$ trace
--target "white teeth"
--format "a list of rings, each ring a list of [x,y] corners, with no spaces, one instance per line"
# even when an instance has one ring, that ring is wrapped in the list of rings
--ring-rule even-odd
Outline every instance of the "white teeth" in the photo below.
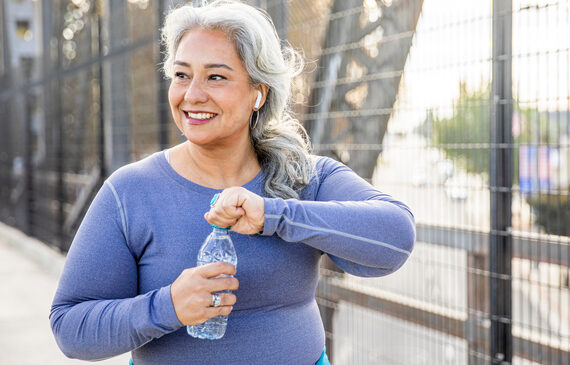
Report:
[[[205,112],[199,113],[185,112],[185,114],[189,117],[193,119],[198,119],[200,120],[213,118],[216,114],[212,113],[203,113]]]

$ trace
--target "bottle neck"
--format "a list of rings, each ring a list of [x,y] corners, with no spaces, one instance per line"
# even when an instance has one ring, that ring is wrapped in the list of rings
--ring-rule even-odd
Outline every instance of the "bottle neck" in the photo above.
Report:
[[[213,232],[216,234],[228,234],[228,228],[223,228],[215,226],[213,226]]]

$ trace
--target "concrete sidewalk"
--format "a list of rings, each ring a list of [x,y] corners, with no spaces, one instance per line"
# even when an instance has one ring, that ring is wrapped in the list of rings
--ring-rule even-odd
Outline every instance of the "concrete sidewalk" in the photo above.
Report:
[[[52,299],[56,289],[59,276],[63,267],[64,257],[37,240],[29,237],[14,229],[0,222],[0,361],[0,365],[25,365],[40,364],[47,365],[86,364],[90,362],[67,359],[60,351],[54,340],[50,327],[48,317]],[[130,355],[125,354],[114,358],[96,363],[107,365],[127,365]]]

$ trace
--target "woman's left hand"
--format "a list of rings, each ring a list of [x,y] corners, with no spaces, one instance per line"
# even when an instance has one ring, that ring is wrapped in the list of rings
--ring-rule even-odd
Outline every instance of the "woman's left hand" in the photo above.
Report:
[[[261,196],[257,195],[242,187],[231,187],[222,191],[218,198],[210,209],[204,216],[209,223],[221,227],[231,226],[231,230],[241,234],[256,234],[263,231],[264,223],[264,200]]]

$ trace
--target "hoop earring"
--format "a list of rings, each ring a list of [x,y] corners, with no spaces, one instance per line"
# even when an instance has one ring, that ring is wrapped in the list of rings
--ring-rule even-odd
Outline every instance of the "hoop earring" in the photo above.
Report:
[[[250,127],[252,130],[255,129],[258,123],[259,117],[259,112],[258,110],[254,110],[250,116],[250,120],[249,121]],[[253,114],[255,114],[256,115],[255,120],[255,122],[253,122]]]

